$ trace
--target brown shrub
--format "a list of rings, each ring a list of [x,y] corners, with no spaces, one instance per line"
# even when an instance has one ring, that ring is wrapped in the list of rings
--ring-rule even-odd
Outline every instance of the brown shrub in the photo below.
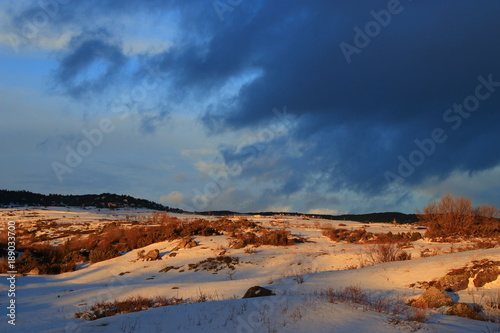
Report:
[[[74,271],[76,269],[76,265],[88,261],[88,257],[84,256],[81,252],[77,251],[72,251],[65,255],[62,260],[62,268],[64,272]]]
[[[112,302],[108,301],[100,302],[93,305],[88,309],[81,312],[76,312],[74,316],[76,318],[91,320],[132,312],[137,312],[142,310],[164,306],[181,304],[183,302],[182,298],[168,298],[160,296],[157,296],[153,298],[147,298],[140,296],[133,296],[121,301],[116,301]]]
[[[115,249],[103,249],[97,248],[93,250],[92,250],[90,254],[89,258],[92,263],[95,263],[106,260],[116,257],[117,257],[121,254]]]
[[[283,230],[268,230],[261,227],[254,222],[243,218],[234,221],[224,218],[212,221],[201,219],[195,219],[184,221],[170,216],[166,213],[153,213],[148,219],[149,226],[139,225],[130,227],[114,222],[109,223],[99,231],[90,230],[91,234],[73,233],[71,239],[56,247],[46,245],[34,244],[35,236],[35,231],[30,233],[19,225],[17,231],[18,235],[25,235],[22,242],[19,236],[18,251],[25,252],[16,262],[16,268],[21,273],[26,273],[37,267],[41,274],[57,274],[75,269],[77,264],[89,259],[93,262],[105,260],[118,256],[120,252],[128,251],[155,243],[163,241],[195,236],[212,236],[227,233],[242,241],[242,248],[249,244],[285,246],[293,243],[290,233]],[[0,247],[6,245],[7,235],[5,231],[0,234]],[[4,273],[8,270],[5,259],[0,266],[0,273]],[[6,254],[0,252],[0,256]]]
[[[425,206],[422,211],[417,210],[417,215],[421,224],[427,226],[426,236],[432,238],[443,238],[450,239],[460,237],[467,239],[474,237],[489,237],[498,236],[500,232],[500,211],[494,206],[485,205],[478,207],[473,207],[470,199],[462,197],[454,197],[447,193],[439,202],[434,201]]]
[[[258,245],[286,246],[294,243],[289,239],[290,235],[290,232],[285,230],[270,230],[264,229],[261,235],[258,240]]]
[[[405,260],[411,260],[411,254],[400,249],[397,244],[391,243],[393,244],[380,244],[373,246],[371,246],[365,250],[369,263],[374,265],[380,263],[396,261]]]
[[[248,247],[250,248],[245,248],[244,253],[247,254],[253,254],[257,253],[257,249],[254,247],[252,248]]]
[[[400,323],[403,321],[411,321],[424,322],[428,321],[427,311],[424,309],[413,308],[405,304],[401,298],[392,298],[383,293],[378,294],[362,289],[358,286],[351,286],[335,290],[331,288],[321,292],[320,294],[325,297],[329,303],[344,302],[358,304],[362,305],[364,310],[370,310],[393,315],[391,322],[396,323]]]
[[[417,322],[424,323],[428,321],[428,314],[426,308],[409,307],[405,309],[406,320],[414,322]]]
[[[291,232],[283,229],[273,230],[262,228],[258,234],[253,232],[241,232],[237,233],[235,232],[231,235],[235,238],[230,241],[229,246],[234,249],[238,249],[246,247],[248,245],[253,245],[258,246],[262,245],[281,246],[286,246],[294,244],[294,242],[303,242],[303,239],[292,238]]]
[[[494,309],[500,309],[500,291],[498,291],[496,295],[490,295],[488,298],[486,302],[486,305]]]
[[[20,258],[16,259],[16,270],[20,273],[27,273],[34,269],[38,270],[39,274],[57,274],[73,270],[75,267],[74,263],[64,261],[64,254],[60,247],[54,247],[44,244],[38,244],[29,249],[24,249],[24,250]]]
[[[331,228],[329,229],[324,229],[322,234],[327,237],[334,241],[338,242],[345,241],[349,243],[353,243],[358,242],[362,240],[371,239],[374,235],[371,233],[367,233],[365,229],[355,229],[351,230],[340,228]]]
[[[322,234],[333,241],[340,242],[344,241],[350,243],[384,244],[399,243],[408,243],[411,241],[416,241],[422,237],[420,233],[416,232],[401,233],[393,234],[392,232],[384,233],[376,233],[368,232],[364,229],[351,229],[351,230],[340,228],[329,228],[323,230]]]

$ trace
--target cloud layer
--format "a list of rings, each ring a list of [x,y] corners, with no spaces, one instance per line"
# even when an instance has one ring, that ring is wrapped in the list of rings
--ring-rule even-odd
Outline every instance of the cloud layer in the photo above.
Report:
[[[477,174],[495,170],[500,164],[500,143],[497,125],[500,121],[500,48],[498,41],[500,3],[496,1],[366,1],[362,2],[244,1],[236,2],[112,1],[61,3],[40,28],[37,36],[60,41],[64,31],[73,33],[65,46],[56,50],[58,64],[48,77],[56,92],[81,102],[95,99],[108,107],[127,94],[130,100],[122,102],[140,115],[143,132],[154,133],[170,114],[189,113],[203,123],[209,136],[219,138],[218,151],[226,168],[237,163],[241,170],[219,189],[217,196],[209,198],[209,207],[223,209],[225,205],[236,205],[249,210],[280,206],[303,211],[347,210],[341,203],[360,209],[363,205],[352,202],[371,199],[380,207],[390,208],[438,195],[447,190],[446,185],[431,193],[421,190],[429,181],[455,183],[459,178],[466,184]],[[43,8],[36,4],[28,8],[18,5],[10,7],[9,33],[19,36],[19,47],[36,47],[22,33],[27,31],[26,18],[33,21]],[[162,85],[143,100],[134,100],[133,93],[152,70],[161,74]],[[285,107],[290,117],[285,130],[276,131],[274,108],[281,110]],[[164,191],[162,199],[178,202],[197,194]],[[140,20],[150,28],[134,33],[133,27],[141,24]],[[254,184],[255,192],[243,190],[249,184]],[[466,195],[468,186],[463,184],[460,195]],[[346,57],[345,47],[348,43],[351,51]],[[203,180],[198,187],[203,196]],[[308,202],[313,193],[316,201]],[[236,136],[236,141],[223,141]]]

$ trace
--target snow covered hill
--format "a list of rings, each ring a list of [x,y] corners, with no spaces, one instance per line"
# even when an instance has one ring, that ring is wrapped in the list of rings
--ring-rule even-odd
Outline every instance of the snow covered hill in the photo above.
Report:
[[[306,238],[309,242],[282,247],[261,246],[249,251],[228,248],[228,235],[196,237],[197,247],[177,251],[175,256],[170,256],[178,241],[169,241],[152,244],[144,248],[145,252],[155,249],[159,250],[162,260],[152,261],[137,260],[138,249],[128,252],[119,257],[93,264],[85,264],[77,271],[56,275],[29,275],[16,277],[16,326],[9,325],[5,313],[9,300],[6,293],[8,289],[7,276],[0,277],[0,308],[4,309],[0,325],[1,332],[258,332],[400,332],[404,331],[439,332],[499,332],[498,324],[442,314],[444,309],[428,310],[427,323],[403,321],[392,313],[380,313],[364,303],[333,300],[328,297],[328,290],[341,290],[351,287],[366,294],[368,298],[404,301],[423,293],[422,289],[409,288],[411,284],[441,278],[451,269],[462,267],[474,260],[500,260],[500,248],[445,254],[452,244],[437,244],[422,240],[414,242],[410,251],[414,259],[380,264],[354,269],[362,263],[365,245],[335,243],[323,236],[319,228],[333,224],[343,223],[345,228],[359,228],[362,224],[355,222],[303,219],[299,217],[253,217],[254,221],[266,227],[287,227],[292,233]],[[159,296],[181,298],[187,303],[122,314],[90,321],[73,317],[75,313],[88,310],[91,305],[105,301],[123,300],[138,295],[145,297]],[[500,290],[500,281],[496,280],[476,289],[471,282],[468,289],[456,293],[452,296],[461,302],[478,303],[497,296]],[[60,209],[56,211],[37,211],[42,214],[59,216],[57,223],[77,223],[79,218],[85,220],[107,212],[72,210],[64,211],[65,221]],[[225,252],[224,256],[239,258],[233,269],[222,262],[213,267],[199,264],[208,258],[217,258],[222,248]],[[367,229],[379,232],[395,232],[413,230],[411,225],[378,224],[368,224]],[[258,285],[272,290],[276,296],[241,299],[247,289]],[[425,248],[437,249],[443,254],[422,258],[418,255]],[[22,224],[21,210],[16,210],[17,216],[3,216],[8,210],[1,210],[2,219],[17,219]],[[76,212],[79,217],[72,220]]]

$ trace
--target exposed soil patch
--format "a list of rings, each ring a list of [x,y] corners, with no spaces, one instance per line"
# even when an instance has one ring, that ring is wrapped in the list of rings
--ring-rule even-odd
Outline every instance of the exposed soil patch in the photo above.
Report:
[[[217,272],[223,269],[228,269],[233,270],[235,269],[235,265],[239,264],[239,257],[221,256],[214,257],[208,258],[197,263],[188,265],[189,270],[194,270],[195,272],[200,270],[211,271]]]
[[[437,280],[433,280],[428,282],[424,281],[420,281],[412,284],[408,287],[413,288],[427,289],[432,286],[442,291],[447,290],[455,292],[467,289],[469,285],[469,279],[473,279],[474,287],[482,287],[487,283],[495,281],[500,273],[500,261],[494,261],[487,259],[480,260],[475,260],[463,267],[451,270],[444,276]]]

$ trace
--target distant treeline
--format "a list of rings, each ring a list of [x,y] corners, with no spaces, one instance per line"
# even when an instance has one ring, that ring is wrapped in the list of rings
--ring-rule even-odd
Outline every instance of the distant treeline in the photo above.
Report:
[[[304,214],[296,212],[291,213],[275,212],[257,212],[255,213],[247,213],[243,215],[251,215],[272,216],[276,215],[295,216],[303,216],[309,218],[319,217],[320,218],[334,220],[344,220],[362,222],[366,223],[373,222],[387,223],[394,222],[401,224],[418,222],[418,217],[414,214],[406,214],[398,212],[385,212],[379,213],[357,214],[331,215],[317,214]],[[204,215],[213,215],[217,216],[224,215],[237,215],[241,213],[229,211],[207,211],[198,213]]]
[[[20,191],[0,190],[0,206],[58,206],[87,207],[108,208],[112,209],[119,208],[140,208],[181,213],[186,211],[180,209],[168,207],[148,200],[136,198],[128,195],[121,195],[108,193],[79,195],[69,195],[51,194],[47,195],[35,193],[27,191]],[[385,222],[410,223],[417,222],[419,218],[414,214],[407,214],[396,212],[392,212],[361,214],[327,215],[294,213],[274,212],[257,212],[253,213],[246,213],[243,215],[251,215],[272,216],[276,215],[299,216],[310,218],[317,217],[334,220],[345,220],[363,222],[367,223],[372,222]],[[241,213],[225,210],[221,211],[206,211],[197,213],[203,215],[214,215],[218,216],[235,215],[241,215]]]
[[[108,208],[112,209],[119,208],[140,208],[164,211],[177,212],[182,213],[182,210],[162,205],[148,200],[135,198],[131,196],[106,193],[98,194],[72,195],[49,194],[49,195],[34,193],[27,191],[20,191],[0,190],[0,206],[62,206],[87,207]]]

